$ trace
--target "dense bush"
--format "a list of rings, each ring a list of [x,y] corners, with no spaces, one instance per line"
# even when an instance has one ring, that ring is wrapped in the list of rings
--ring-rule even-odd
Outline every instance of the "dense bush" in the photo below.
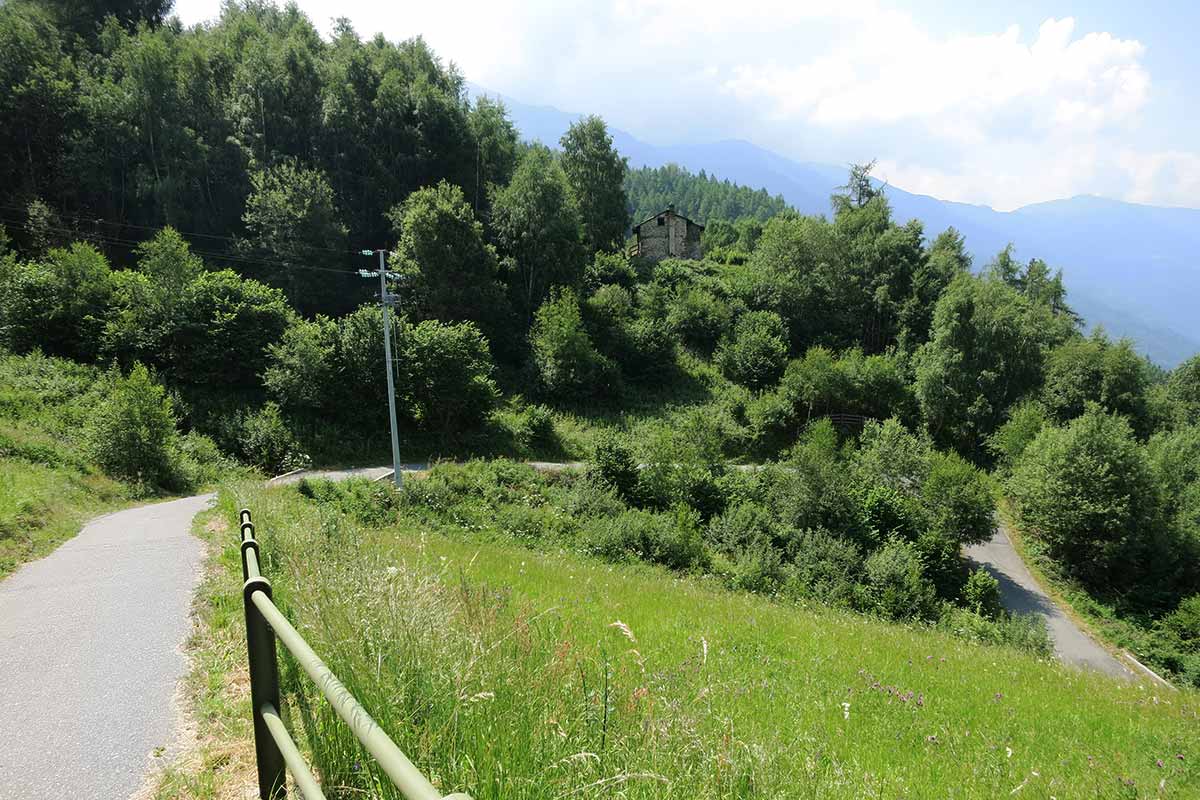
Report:
[[[707,290],[700,288],[688,288],[678,293],[669,303],[666,322],[670,330],[688,345],[706,353],[711,352],[732,324],[733,314],[728,303]]]
[[[309,459],[301,450],[299,444],[282,417],[279,406],[273,403],[268,403],[254,413],[243,413],[240,417],[239,453],[246,462],[258,467],[271,474],[280,473],[308,465]]]
[[[1006,486],[1025,530],[1044,542],[1050,554],[1092,588],[1107,590],[1131,584],[1147,566],[1146,559],[1162,557],[1147,550],[1151,534],[1161,522],[1158,488],[1143,449],[1137,444],[1128,421],[1091,406],[1087,412],[1064,428],[1046,428],[1026,448]]]
[[[778,381],[784,370],[788,353],[787,334],[783,321],[777,313],[762,311],[754,311],[745,314],[737,320],[731,336],[722,339],[714,355],[714,360],[726,377],[753,390],[760,390],[772,385]]]
[[[639,510],[630,510],[614,518],[598,518],[585,524],[583,535],[586,549],[608,560],[623,561],[638,559],[680,570],[702,567],[707,560],[699,530],[699,519],[684,507],[671,514],[656,514]]]
[[[575,398],[606,394],[612,391],[611,383],[615,376],[613,364],[596,350],[584,325],[577,297],[573,291],[565,289],[555,291],[547,301],[538,308],[530,334],[533,364],[541,389],[547,396],[562,398]]]
[[[153,489],[184,489],[179,469],[176,423],[171,402],[162,386],[154,382],[145,366],[138,364],[126,378],[115,372],[109,374],[104,394],[91,413],[85,434],[89,457],[110,475]]]
[[[923,574],[920,558],[913,546],[903,541],[894,540],[887,543],[867,558],[864,568],[867,597],[871,609],[890,619],[930,619],[936,617],[935,587]]]

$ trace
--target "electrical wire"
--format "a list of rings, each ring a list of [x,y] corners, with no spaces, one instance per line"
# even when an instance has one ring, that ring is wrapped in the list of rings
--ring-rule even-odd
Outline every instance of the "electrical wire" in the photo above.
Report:
[[[327,272],[345,276],[354,275],[354,270],[333,268],[300,263],[286,262],[279,259],[268,259],[189,248],[190,252],[195,255],[217,261],[221,260],[275,267],[284,266],[288,269],[296,269],[320,272]],[[0,216],[0,222],[7,227],[19,229],[32,233],[47,230],[74,236],[83,236],[90,240],[125,247],[134,247],[141,244],[146,240],[129,239],[112,235],[96,233],[89,234],[74,229],[50,225],[31,226],[22,222]]]
[[[57,217],[89,224],[114,226],[158,233],[163,227],[144,226],[126,222],[122,222],[55,212]],[[174,228],[177,232],[184,236],[211,239],[225,241],[236,244],[240,239],[229,236],[185,231]],[[341,248],[330,248],[311,245],[308,249],[341,254],[358,255],[359,251]],[[10,204],[0,203],[0,208],[24,214],[28,212],[28,208]]]

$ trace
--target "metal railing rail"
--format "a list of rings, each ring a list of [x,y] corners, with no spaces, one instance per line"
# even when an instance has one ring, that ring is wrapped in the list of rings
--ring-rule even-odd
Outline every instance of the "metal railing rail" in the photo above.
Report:
[[[468,795],[460,793],[443,796],[402,752],[319,657],[273,603],[270,582],[261,574],[259,545],[256,539],[249,509],[240,510],[241,554],[244,583],[243,590],[259,791],[261,800],[278,800],[286,795],[286,770],[290,770],[296,786],[305,800],[325,800],[325,796],[279,715],[279,687],[276,638],[284,645],[359,741],[408,800],[470,800]]]

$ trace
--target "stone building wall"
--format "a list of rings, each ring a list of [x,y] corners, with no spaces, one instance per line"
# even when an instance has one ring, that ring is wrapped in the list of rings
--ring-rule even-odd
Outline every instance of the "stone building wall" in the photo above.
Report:
[[[669,210],[640,224],[637,230],[639,253],[642,257],[652,261],[657,261],[670,257],[689,259],[697,259],[701,258],[700,238],[703,227]]]

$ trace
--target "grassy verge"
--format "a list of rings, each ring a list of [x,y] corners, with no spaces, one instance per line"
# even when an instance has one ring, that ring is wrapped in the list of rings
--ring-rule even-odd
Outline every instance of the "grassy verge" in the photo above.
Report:
[[[634,797],[995,797],[999,796],[1200,797],[1200,755],[1195,736],[1200,704],[1194,692],[1158,696],[1148,687],[1128,686],[1004,648],[971,644],[926,627],[900,626],[822,607],[781,604],[645,565],[609,565],[562,549],[535,550],[470,534],[423,533],[427,526],[400,514],[399,523],[371,528],[338,509],[306,500],[295,490],[244,483],[224,487],[217,512],[228,523],[242,503],[253,507],[277,601],[355,694],[440,788],[486,798]],[[249,742],[246,726],[222,728],[221,719],[245,702],[219,673],[235,669],[237,576],[236,551],[226,545],[209,580],[201,607],[213,632],[200,639],[193,693],[198,709],[216,705],[207,729],[223,742]],[[395,797],[326,706],[285,659],[286,715],[318,766],[330,797]],[[191,791],[180,776],[159,797],[218,797],[219,788]]]
[[[0,578],[7,576],[23,563],[46,555],[64,541],[75,535],[86,520],[101,513],[117,509],[131,502],[128,488],[99,474],[83,472],[69,467],[30,463],[24,460],[0,457]]]
[[[246,670],[245,633],[241,591],[241,572],[236,533],[223,512],[213,510],[197,516],[193,532],[205,541],[208,549],[203,578],[193,603],[197,629],[186,645],[192,664],[184,686],[186,730],[183,754],[162,772],[148,796],[158,800],[241,800],[256,788],[248,677]]]

